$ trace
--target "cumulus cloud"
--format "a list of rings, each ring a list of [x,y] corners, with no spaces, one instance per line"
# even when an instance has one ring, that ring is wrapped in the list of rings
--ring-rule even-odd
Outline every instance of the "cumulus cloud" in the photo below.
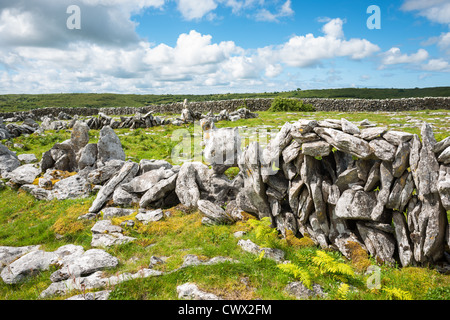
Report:
[[[411,11],[416,12],[420,15],[428,19],[433,22],[450,25],[450,2],[447,0],[426,0],[428,1],[420,0],[405,0],[402,5],[401,9],[405,11]]]
[[[344,34],[342,29],[344,22],[342,19],[337,18],[329,21],[322,29],[325,35],[316,37],[312,34],[308,34],[303,36],[294,36],[286,43],[280,47],[279,52],[280,59],[289,66],[294,67],[305,67],[314,65],[319,63],[323,60],[339,57],[348,57],[356,60],[365,58],[380,50],[378,46],[365,39],[353,39],[347,40],[343,39]]]
[[[185,19],[189,20],[200,19],[209,13],[217,8],[218,4],[213,0],[178,0],[178,8],[181,13]]]
[[[46,0],[31,1],[23,0],[5,0],[0,3],[0,46],[32,46],[61,47],[77,41],[89,41],[107,45],[124,46],[137,43],[139,39],[135,31],[136,25],[130,18],[131,14],[145,8],[161,8],[165,0],[133,0],[129,1],[109,0],[60,0],[56,1]],[[66,25],[67,20],[70,16],[66,11],[69,6],[74,4],[80,7],[81,15],[81,30],[69,30]]]
[[[427,51],[423,49],[419,49],[416,53],[410,54],[402,54],[400,48],[394,47],[381,54],[382,58],[382,68],[388,65],[405,64],[417,64],[422,62],[428,59],[429,55]]]
[[[422,69],[428,71],[429,71],[450,72],[450,64],[449,62],[442,59],[430,59],[427,63],[422,66]]]
[[[287,0],[276,12],[272,12],[269,10],[265,8],[260,9],[256,14],[255,17],[257,21],[263,21],[278,22],[280,18],[292,16],[295,13],[291,7],[291,0]]]
[[[2,84],[1,93],[20,92],[120,92],[146,93],[151,92],[165,93],[172,92],[200,92],[204,86],[222,87],[229,91],[233,89],[237,91],[254,86],[266,86],[282,74],[289,67],[307,67],[319,64],[328,59],[347,57],[351,59],[363,59],[378,51],[379,47],[364,39],[345,39],[343,29],[344,21],[338,18],[329,20],[322,28],[324,34],[320,37],[309,34],[302,36],[293,36],[285,43],[253,49],[245,49],[238,46],[232,41],[215,42],[211,35],[202,34],[194,30],[179,35],[175,45],[171,46],[164,43],[152,44],[138,37],[127,12],[123,11],[114,22],[130,26],[119,32],[130,33],[131,40],[125,45],[119,45],[113,41],[95,41],[95,32],[86,27],[89,36],[68,39],[66,34],[59,35],[61,43],[53,42],[45,38],[39,42],[28,37],[33,32],[40,32],[25,24],[14,32],[18,33],[15,39],[21,43],[13,46],[13,37],[0,39],[8,45],[0,48],[0,63],[4,68],[0,73]],[[138,10],[146,5],[162,6],[163,2],[145,0],[136,2],[133,10]],[[19,15],[14,16],[7,12],[9,7],[2,10],[1,14],[7,17],[1,20],[8,25],[8,19],[26,19]],[[89,0],[90,4],[102,2],[105,7],[115,0]],[[32,15],[30,10],[29,25],[34,25],[41,17]],[[119,37],[117,30],[110,30],[110,38]],[[112,17],[118,12],[113,11],[108,13]],[[88,22],[84,21],[82,26],[89,26]],[[28,34],[21,38],[19,34]]]

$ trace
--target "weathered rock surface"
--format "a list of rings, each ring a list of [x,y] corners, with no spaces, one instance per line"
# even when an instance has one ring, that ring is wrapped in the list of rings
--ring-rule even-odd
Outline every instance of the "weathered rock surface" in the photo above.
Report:
[[[205,200],[200,200],[197,202],[197,206],[200,212],[201,212],[209,219],[215,224],[230,224],[234,222],[234,220],[226,214],[225,210],[224,210],[219,206],[209,201]]]
[[[135,240],[135,238],[130,237],[122,235],[122,227],[113,225],[110,220],[99,220],[91,229],[92,233],[92,237],[91,246],[94,247],[108,247],[125,243],[130,242]]]
[[[177,287],[178,298],[180,299],[189,300],[223,300],[214,294],[208,293],[199,289],[196,284],[192,283],[185,283],[185,284],[178,286]]]
[[[126,162],[117,174],[105,185],[101,189],[88,212],[95,213],[99,212],[105,203],[108,199],[113,193],[115,189],[119,184],[123,184],[128,182],[135,177],[138,171],[139,167],[138,163],[130,162]]]
[[[103,162],[106,162],[112,160],[120,160],[125,161],[125,154],[122,147],[120,140],[111,127],[105,125],[100,132],[99,140],[97,144],[98,150],[98,159]]]
[[[100,249],[91,249],[78,256],[76,256],[63,263],[61,268],[53,273],[50,278],[53,282],[57,282],[69,279],[70,278],[76,278],[82,276],[86,276],[98,271],[102,270],[106,268],[113,268],[117,266],[119,262],[119,260],[108,253]]]
[[[10,180],[14,183],[19,185],[26,184],[32,184],[36,178],[41,172],[41,169],[37,166],[33,164],[27,164],[19,167],[13,170],[9,175]]]
[[[285,252],[279,249],[269,248],[262,248],[250,240],[238,240],[238,245],[245,251],[256,255],[260,255],[264,250],[264,258],[266,258],[274,260],[280,263],[281,262],[283,261],[285,256]]]
[[[369,157],[372,153],[369,143],[361,139],[349,134],[339,131],[335,129],[315,127],[314,130],[318,135],[331,145],[337,149],[343,152],[348,153],[359,158],[364,159]]]

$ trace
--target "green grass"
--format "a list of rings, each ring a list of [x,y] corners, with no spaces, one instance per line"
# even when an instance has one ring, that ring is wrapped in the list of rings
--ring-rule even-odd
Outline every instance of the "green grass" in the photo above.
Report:
[[[145,299],[152,300],[177,299],[176,287],[186,282],[194,282],[203,290],[217,294],[226,299],[264,299],[287,300],[295,298],[284,292],[284,287],[296,277],[281,270],[274,261],[244,252],[237,244],[238,240],[232,234],[237,231],[248,231],[243,239],[249,239],[259,245],[282,249],[291,263],[309,273],[313,283],[320,284],[328,295],[322,299],[383,300],[399,298],[401,293],[413,299],[450,300],[450,277],[429,268],[404,268],[381,266],[381,289],[368,289],[366,285],[367,276],[338,252],[325,251],[335,262],[347,265],[354,271],[354,275],[343,278],[332,272],[321,272],[313,262],[313,257],[317,256],[320,248],[303,243],[294,246],[257,223],[242,222],[229,226],[206,227],[201,224],[202,215],[198,212],[186,214],[176,208],[166,210],[171,216],[146,226],[138,223],[133,227],[124,227],[124,234],[138,239],[133,242],[106,250],[118,258],[120,262],[117,268],[105,272],[110,275],[125,272],[136,272],[143,268],[147,268],[152,255],[169,257],[165,264],[156,266],[156,269],[167,272],[179,268],[187,254],[194,254],[204,259],[220,256],[232,258],[241,262],[183,268],[175,272],[157,277],[128,281],[114,287],[110,299],[130,300]],[[0,192],[0,246],[20,246],[41,244],[44,250],[51,251],[70,243],[90,249],[92,221],[78,221],[77,217],[86,213],[95,198],[59,201],[37,201],[30,195],[7,188]],[[263,126],[281,127],[285,122],[306,118],[323,119],[344,117],[352,121],[368,119],[372,122],[399,130],[420,134],[420,129],[392,126],[399,123],[405,125],[409,117],[435,122],[438,141],[449,135],[449,129],[444,116],[433,115],[434,111],[387,113],[343,113],[329,112],[301,113],[277,113],[261,112],[259,118],[232,122],[219,122],[218,127],[242,126],[255,127]],[[136,161],[143,159],[165,159],[170,161],[170,149],[179,142],[172,140],[172,136],[180,127],[166,126],[136,130],[117,130],[128,157]],[[34,300],[51,282],[49,278],[53,268],[17,285],[7,285],[0,281],[0,300],[25,299]],[[34,135],[18,137],[11,142],[24,144],[27,150],[15,150],[19,153],[34,153],[40,156],[54,144],[70,138],[70,130],[57,132],[48,132],[44,138]],[[90,130],[91,143],[98,141],[99,131]],[[123,220],[134,219],[134,215],[113,219],[113,224],[120,224]],[[238,169],[230,169],[226,174],[231,178],[238,173]],[[181,127],[192,133],[194,125]],[[346,281],[349,287],[341,286],[342,278]],[[62,299],[78,293],[74,292],[66,296],[53,299]],[[371,258],[369,263],[376,264],[375,260]]]
[[[93,108],[116,107],[140,107],[150,105],[166,104],[176,102],[183,102],[185,98],[191,101],[211,101],[235,99],[258,98],[274,98],[278,97],[287,98],[340,98],[383,99],[418,97],[446,97],[450,96],[450,87],[434,87],[430,88],[394,89],[342,88],[344,89],[298,90],[283,92],[211,94],[205,95],[190,95],[186,94],[176,95],[149,95],[119,94],[101,93],[103,94],[83,93],[39,94],[18,94],[0,95],[0,112],[24,111],[38,108],[51,107],[73,108],[78,107]]]

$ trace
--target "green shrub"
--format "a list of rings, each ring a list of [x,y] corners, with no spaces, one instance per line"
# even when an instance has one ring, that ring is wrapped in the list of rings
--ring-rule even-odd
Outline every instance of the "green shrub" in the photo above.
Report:
[[[315,108],[310,104],[304,104],[302,100],[283,98],[275,98],[269,110],[267,111],[272,112],[288,112],[286,111],[293,112],[311,112],[315,111]]]

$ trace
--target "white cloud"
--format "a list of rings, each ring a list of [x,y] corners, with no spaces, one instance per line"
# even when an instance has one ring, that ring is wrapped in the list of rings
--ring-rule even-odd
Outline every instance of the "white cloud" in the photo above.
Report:
[[[417,11],[419,15],[424,17],[428,19],[433,22],[444,24],[450,24],[450,2],[447,0],[405,0],[401,8],[402,10],[407,11]]]
[[[325,35],[336,38],[342,38],[344,35],[343,30],[343,26],[344,22],[342,19],[336,18],[338,19],[333,19],[329,21],[323,26],[322,31],[323,31]]]
[[[209,13],[217,8],[218,4],[213,0],[178,0],[178,8],[181,13],[185,19],[189,20],[200,19]]]
[[[394,47],[381,54],[382,59],[381,64],[382,62],[382,68],[388,65],[405,64],[417,64],[422,62],[428,59],[429,55],[427,51],[423,49],[420,49],[415,53],[409,55],[407,54],[402,54],[400,48]]]
[[[338,18],[329,21],[322,29],[325,33],[325,36],[320,36],[316,37],[312,34],[308,34],[304,36],[294,36],[288,42],[281,46],[279,53],[280,59],[289,66],[294,67],[305,67],[314,65],[319,63],[324,59],[329,59],[339,57],[349,57],[356,60],[365,58],[380,50],[378,46],[364,39],[353,39],[347,40],[343,39],[344,34],[342,28],[344,21]]]
[[[254,49],[244,49],[238,46],[232,41],[215,42],[211,35],[202,34],[194,30],[179,35],[175,45],[170,46],[164,43],[152,44],[145,40],[139,39],[129,18],[129,13],[114,11],[118,18],[107,20],[122,25],[122,38],[128,33],[132,39],[125,45],[118,45],[113,41],[95,41],[100,28],[94,28],[84,37],[77,38],[75,42],[64,34],[60,35],[61,44],[43,39],[44,45],[32,42],[26,37],[20,39],[21,45],[11,45],[12,39],[1,39],[8,45],[0,47],[0,63],[6,70],[0,70],[0,78],[2,82],[1,93],[78,92],[91,92],[148,93],[201,92],[210,86],[221,88],[227,92],[251,90],[265,88],[270,84],[284,88],[286,84],[278,77],[284,73],[285,68],[294,67],[301,68],[319,64],[328,59],[347,57],[351,59],[364,59],[379,50],[378,46],[364,39],[345,39],[343,31],[344,20],[331,18],[323,27],[324,36],[316,36],[309,34],[302,36],[292,36],[286,43]],[[135,1],[135,10],[151,3],[157,6],[164,2]],[[31,33],[35,30],[24,24],[23,29],[14,31],[21,33]],[[117,30],[103,30],[109,33],[107,39],[120,35]],[[330,75],[328,82],[338,80],[339,75]],[[242,2],[243,7],[257,4],[253,2]],[[90,0],[94,1],[104,1],[104,6],[115,0]],[[30,16],[31,25],[35,25],[34,16]],[[6,18],[1,21],[12,19],[2,11]],[[290,7],[290,2],[282,2],[289,4],[285,8]],[[96,19],[87,19],[94,23]]]
[[[261,21],[278,22],[279,18],[288,17],[294,15],[295,12],[292,10],[291,5],[291,0],[288,0],[274,13],[269,10],[265,8],[260,9],[256,14],[255,17],[257,21]]]
[[[426,64],[422,66],[422,69],[428,71],[429,71],[450,72],[450,66],[449,62],[442,59],[430,59]]]

